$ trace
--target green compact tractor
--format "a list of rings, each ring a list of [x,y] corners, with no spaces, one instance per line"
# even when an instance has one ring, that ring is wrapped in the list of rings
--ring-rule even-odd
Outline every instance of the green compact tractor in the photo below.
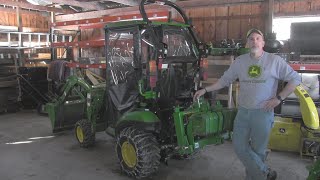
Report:
[[[115,148],[118,159],[122,169],[126,174],[137,178],[146,177],[157,171],[161,161],[165,162],[172,157],[179,157],[183,158],[191,155],[207,145],[223,143],[224,139],[229,136],[232,129],[236,110],[224,108],[219,105],[212,106],[202,98],[193,103],[193,93],[200,88],[200,80],[206,77],[207,60],[205,46],[197,40],[188,21],[186,16],[180,8],[170,1],[159,1],[142,0],[140,7],[143,20],[115,22],[107,24],[105,28],[106,72],[106,82],[96,85],[90,85],[85,79],[71,76],[65,85],[63,95],[45,106],[50,118],[55,132],[75,126],[75,133],[81,147],[87,147],[94,144],[96,132],[105,131],[114,136],[116,140]],[[177,10],[184,19],[184,23],[170,22],[150,22],[143,7],[149,3],[155,3],[169,6]]]

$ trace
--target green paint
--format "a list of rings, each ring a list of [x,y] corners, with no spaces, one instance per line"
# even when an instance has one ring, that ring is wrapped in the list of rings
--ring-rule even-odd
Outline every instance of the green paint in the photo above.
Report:
[[[136,122],[153,123],[158,122],[160,121],[158,117],[152,112],[148,111],[132,111],[134,112],[130,112],[126,113],[121,117],[117,123],[117,125],[126,121],[129,122],[135,121]]]

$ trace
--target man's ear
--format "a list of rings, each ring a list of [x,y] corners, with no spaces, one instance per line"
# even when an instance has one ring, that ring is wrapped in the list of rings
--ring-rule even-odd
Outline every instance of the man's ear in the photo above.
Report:
[[[263,47],[265,46],[265,41],[263,40],[262,48]]]

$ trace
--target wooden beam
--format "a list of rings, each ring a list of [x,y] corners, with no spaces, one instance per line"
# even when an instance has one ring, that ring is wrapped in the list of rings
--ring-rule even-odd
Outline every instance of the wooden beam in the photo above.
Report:
[[[139,13],[139,9],[138,5],[133,7],[121,8],[105,10],[98,11],[92,12],[87,12],[74,14],[64,15],[58,16],[56,20],[58,21],[77,20],[85,19],[89,17],[91,18],[95,18],[110,15],[121,15],[121,14],[125,15],[129,13]],[[204,6],[204,7],[211,6],[216,6],[218,5],[223,6],[227,4],[235,4],[253,2],[262,2],[265,0],[223,0],[225,1],[217,0],[190,0],[188,1],[177,1],[176,4],[183,9],[185,9]],[[144,8],[147,10],[152,10],[153,12],[162,11],[157,9],[168,9],[168,6],[150,5],[149,5]],[[131,2],[133,0],[112,0],[110,1],[117,2],[121,3],[121,2],[125,3],[125,1]],[[140,0],[135,0],[136,2]]]
[[[290,17],[305,16],[319,16],[320,14],[320,10],[311,10],[313,11],[303,12],[298,12],[282,13],[276,13],[275,12],[274,17],[280,18],[279,17],[283,18]]]
[[[134,13],[140,13],[138,6],[136,6],[134,7],[120,8],[105,10],[89,12],[79,13],[75,14],[71,14],[56,16],[56,20],[57,22],[64,21],[69,21],[76,20],[87,19],[88,17],[92,18],[96,18],[106,16],[112,15],[113,16],[122,15],[126,15]],[[149,11],[156,12],[160,12],[168,9],[168,7],[166,6],[153,5],[149,5],[145,8],[147,12]]]
[[[224,1],[218,0],[191,0],[187,1],[177,1],[176,4],[180,7],[185,9],[190,8],[199,7],[216,6],[234,5],[240,4],[243,3],[249,3],[260,2],[264,2],[264,0],[222,0]]]
[[[67,0],[69,1],[61,0],[52,0],[50,1],[54,4],[63,4],[67,5],[80,7],[86,10],[100,10],[104,9],[97,3],[99,2],[81,2],[73,0]]]
[[[30,14],[35,15],[35,14],[39,15],[39,12],[35,11],[30,11],[25,9],[21,9],[20,7],[20,10],[21,14]],[[8,8],[0,7],[0,11],[3,12],[16,13],[16,7],[15,9],[11,8]],[[47,16],[43,14],[46,14],[44,13],[43,13],[42,16]]]
[[[117,3],[126,5],[131,6],[138,6],[140,3],[140,1],[136,0],[109,0],[109,1]]]
[[[37,5],[33,5],[29,3],[24,2],[20,2],[9,0],[0,0],[0,5],[3,5],[17,7],[28,9],[31,9],[41,11],[54,12],[61,13],[65,14],[74,13],[73,11],[69,10],[65,10],[56,8],[41,6]]]
[[[76,20],[87,19],[88,17],[92,18],[96,18],[109,15],[121,15],[121,14],[125,15],[129,13],[131,14],[134,13],[139,13],[139,9],[138,5],[133,7],[121,8],[104,10],[91,12],[86,12],[74,14],[70,14],[57,16],[56,20],[59,22],[60,21],[71,21]],[[252,2],[261,2],[265,0],[193,0],[191,1],[177,1],[176,4],[180,7],[184,9],[197,7],[204,6],[209,6],[224,5],[227,3],[232,3],[230,2],[237,3],[241,2],[245,3]],[[147,5],[145,8],[146,10],[155,11],[163,11],[163,9],[168,9],[168,6],[151,5]],[[126,1],[124,0],[112,0],[113,2],[118,1]]]
[[[16,14],[17,22],[18,32],[22,32],[23,30],[22,24],[21,11],[20,7],[17,7],[16,10]]]
[[[121,8],[105,10],[91,12],[87,12],[74,14],[61,15],[56,17],[57,22],[62,21],[68,21],[86,19],[89,17],[92,18],[96,18],[104,16],[113,15],[123,15],[135,13],[139,13],[139,9],[137,5],[133,7]],[[242,3],[257,3],[266,1],[264,0],[223,0],[225,1],[217,0],[191,0],[187,1],[177,1],[176,4],[183,9],[186,9],[198,7],[219,6],[232,5],[236,5]],[[151,5],[147,5],[145,10],[149,10],[153,12],[162,11],[165,9],[169,9],[168,8],[167,6]],[[118,1],[120,4],[120,1],[125,1],[125,0],[110,0],[114,2]],[[276,0],[281,2],[284,1],[289,1],[287,0]],[[280,16],[285,14],[276,14]],[[128,0],[126,1],[131,1],[132,0]],[[297,0],[292,0],[295,1],[299,1]]]

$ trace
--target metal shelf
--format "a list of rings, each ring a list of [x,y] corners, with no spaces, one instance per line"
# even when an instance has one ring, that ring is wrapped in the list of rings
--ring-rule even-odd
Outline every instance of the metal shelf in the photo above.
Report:
[[[34,33],[16,32],[0,32],[0,36],[6,36],[7,41],[1,41],[0,44],[0,49],[10,49],[14,48],[18,49],[33,48],[49,48],[50,46],[50,34],[48,33]],[[26,41],[22,38],[24,37],[22,36],[27,37],[28,40]],[[45,41],[41,41],[41,38],[45,37]],[[31,40],[35,37],[36,40]]]
[[[320,64],[290,64],[291,67],[295,70],[301,72],[301,71],[305,72],[309,71],[308,72],[310,71],[315,72],[320,72]]]

